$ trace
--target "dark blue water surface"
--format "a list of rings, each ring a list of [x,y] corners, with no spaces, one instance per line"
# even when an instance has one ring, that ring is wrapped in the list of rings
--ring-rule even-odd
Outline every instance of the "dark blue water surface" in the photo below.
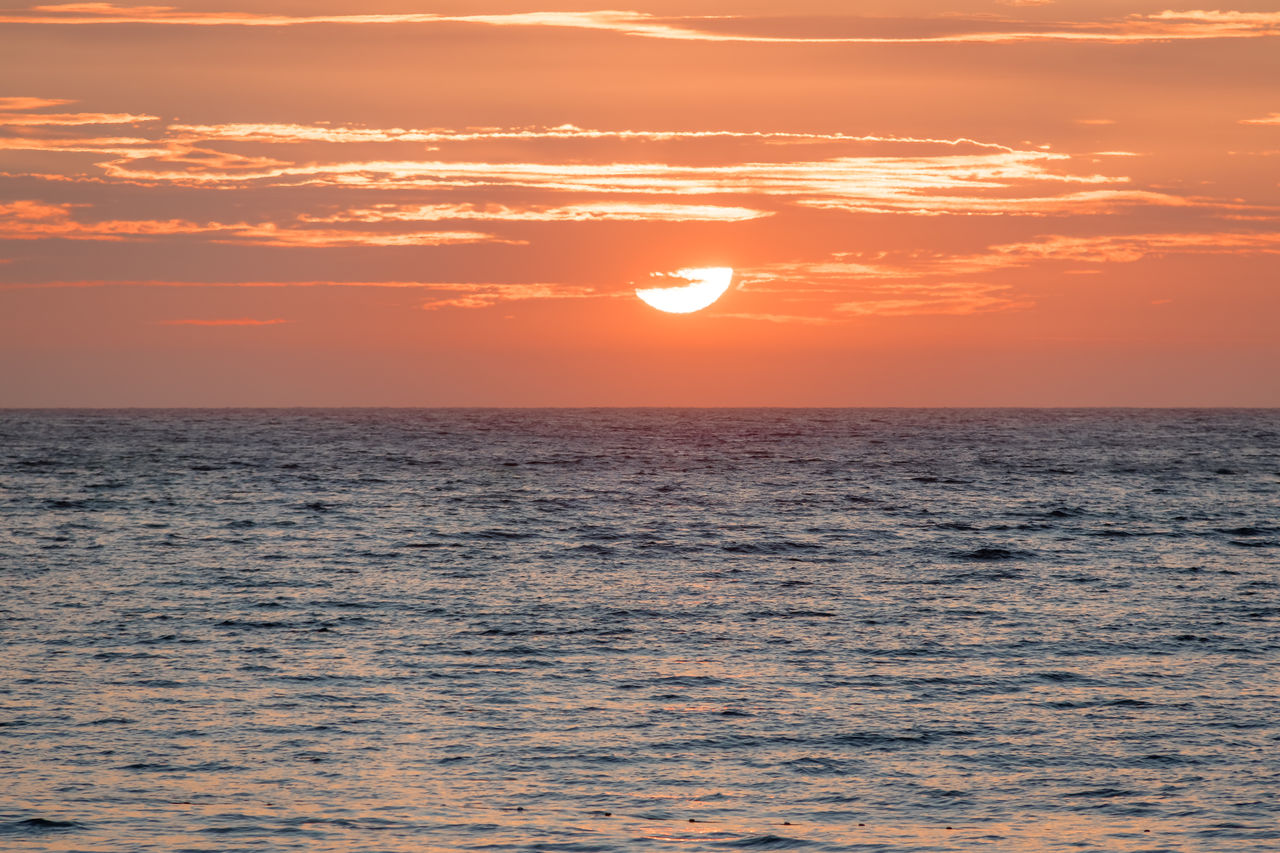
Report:
[[[7,850],[170,851],[1279,850],[1280,833],[1280,411],[755,410],[0,411],[0,848]]]

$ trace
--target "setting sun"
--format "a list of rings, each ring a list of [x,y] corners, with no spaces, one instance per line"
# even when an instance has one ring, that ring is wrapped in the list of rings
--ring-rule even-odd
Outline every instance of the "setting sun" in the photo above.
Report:
[[[651,288],[636,288],[635,293],[645,303],[661,311],[672,313],[692,313],[707,307],[715,302],[728,288],[732,280],[733,270],[727,267],[710,267],[706,268],[685,268],[669,274],[655,273],[652,277],[682,280],[689,283],[683,285]]]

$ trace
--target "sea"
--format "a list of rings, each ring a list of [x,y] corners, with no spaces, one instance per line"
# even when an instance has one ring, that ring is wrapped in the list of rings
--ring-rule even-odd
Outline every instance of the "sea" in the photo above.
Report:
[[[0,849],[7,851],[388,851],[1280,851],[1280,410],[748,409],[301,409],[295,410],[2,410],[0,421]]]

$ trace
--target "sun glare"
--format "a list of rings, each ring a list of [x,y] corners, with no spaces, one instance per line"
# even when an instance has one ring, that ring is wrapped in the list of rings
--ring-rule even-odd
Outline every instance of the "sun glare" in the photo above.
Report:
[[[728,288],[732,281],[733,271],[730,267],[682,268],[673,273],[654,273],[655,278],[680,280],[688,283],[677,286],[646,288],[638,288],[634,291],[640,299],[652,307],[665,312],[676,313],[692,313],[707,307],[716,301]]]

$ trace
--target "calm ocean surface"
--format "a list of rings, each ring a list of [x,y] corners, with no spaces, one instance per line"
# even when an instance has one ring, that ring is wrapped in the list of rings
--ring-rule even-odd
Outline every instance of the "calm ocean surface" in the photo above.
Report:
[[[0,849],[15,851],[524,851],[929,850],[1274,851],[1280,849],[1280,410],[647,410],[0,411]]]

